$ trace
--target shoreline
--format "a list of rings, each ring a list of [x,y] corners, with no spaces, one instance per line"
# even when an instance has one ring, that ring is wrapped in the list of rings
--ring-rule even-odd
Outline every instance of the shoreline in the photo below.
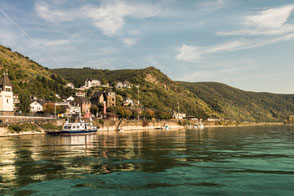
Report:
[[[139,126],[122,126],[122,131],[116,131],[116,130],[115,126],[110,126],[106,127],[106,126],[98,130],[97,133],[114,133],[129,132],[144,131],[163,130],[167,131],[169,130],[184,129],[189,129],[189,127],[188,126],[174,125],[170,125],[168,130],[160,129],[160,127],[158,126],[145,126],[147,127]],[[282,122],[264,122],[262,123],[251,123],[247,124],[231,125],[205,125],[205,128],[213,128],[234,127],[244,127],[263,126],[283,126],[281,125],[290,126],[294,124],[285,124]],[[0,127],[0,137],[18,136],[27,135],[40,135],[45,134],[47,133],[43,130],[38,131],[34,131],[18,132],[20,133],[14,132],[10,132],[8,128],[9,127]],[[197,130],[197,129],[198,128],[194,129]]]

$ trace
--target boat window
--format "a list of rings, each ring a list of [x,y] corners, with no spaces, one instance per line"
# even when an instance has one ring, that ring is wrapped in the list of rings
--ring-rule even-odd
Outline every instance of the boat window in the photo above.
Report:
[[[77,127],[73,126],[73,130],[74,129]]]

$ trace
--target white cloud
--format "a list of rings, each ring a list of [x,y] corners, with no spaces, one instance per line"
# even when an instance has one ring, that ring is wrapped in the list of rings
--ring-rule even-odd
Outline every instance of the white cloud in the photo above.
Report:
[[[287,35],[276,37],[278,38],[266,39],[251,39],[253,40],[246,39],[235,41],[231,41],[216,45],[203,47],[191,45],[183,44],[179,50],[178,54],[176,57],[177,60],[182,61],[189,62],[193,62],[201,60],[205,55],[223,52],[227,52],[236,51],[253,48],[261,47],[266,45],[273,44],[283,41],[286,41],[294,39],[294,33],[292,33]]]
[[[71,41],[73,40],[60,39],[62,40],[46,40],[42,39],[44,40],[35,40],[37,43],[43,46],[54,47],[63,45],[67,45],[73,42]]]
[[[165,13],[157,6],[150,4],[129,3],[121,1],[112,2],[107,4],[103,4],[99,7],[93,7],[88,6],[84,7],[84,13],[86,13],[86,16],[91,19],[94,26],[98,28],[106,35],[110,37],[117,33],[123,26],[126,22],[126,17],[141,18],[149,18],[157,16],[161,16]]]
[[[242,29],[230,31],[222,31],[215,33],[218,35],[225,36],[223,35],[229,36],[234,35],[251,36],[266,35],[264,36],[276,35],[280,35],[294,32],[294,25],[290,23],[287,23],[291,14],[294,9],[294,5],[289,5],[281,7],[268,9],[266,10],[260,11],[252,15],[248,15],[242,18],[243,22],[243,27],[240,28]]]
[[[123,41],[122,42],[128,46],[129,47],[133,46],[137,43],[138,39],[134,38],[125,38],[121,40]]]
[[[248,25],[249,26],[253,26],[259,28],[279,28],[283,26],[287,21],[290,15],[294,8],[294,5],[288,5],[286,6],[277,8],[269,9],[262,11],[261,10],[258,14],[246,16],[245,19],[244,24]]]
[[[181,61],[192,62],[199,61],[203,55],[208,54],[220,52],[234,51],[237,50],[245,49],[251,46],[252,43],[244,41],[230,41],[232,42],[227,42],[225,43],[212,46],[204,47],[195,46],[191,45],[183,44],[179,50],[179,52],[177,56],[176,57],[177,60]]]
[[[223,43],[210,46],[202,47],[184,44],[182,46],[177,56],[177,60],[189,62],[199,61],[202,57],[206,55],[215,53],[235,51],[264,46],[270,44],[274,44],[282,41],[286,41],[294,39],[294,24],[287,23],[291,14],[294,9],[294,5],[289,5],[281,7],[269,9],[257,12],[253,15],[248,15],[243,18],[243,27],[239,30],[223,32],[217,32],[217,35],[224,36],[229,36],[233,35],[238,36],[247,36],[246,38],[242,37],[234,38],[234,40]]]
[[[201,68],[196,71],[191,71],[187,72],[183,75],[176,78],[176,80],[185,81],[195,82],[196,81],[213,81],[226,82],[231,81],[233,78],[235,81],[240,80],[240,78],[244,76],[244,72],[250,72],[255,69],[256,69],[257,65],[252,59],[238,59],[237,61],[223,62],[219,62],[219,66],[215,66],[210,69],[201,69]],[[205,66],[208,67],[210,66]]]
[[[199,10],[203,11],[210,12],[220,9],[228,5],[228,0],[206,0],[204,1],[203,1],[197,4],[197,6],[199,9]]]
[[[57,10],[53,10],[49,9],[49,7],[47,3],[43,2],[37,2],[35,5],[35,9],[38,15],[42,18],[50,22],[63,21],[70,21],[74,19],[71,17],[69,17],[69,15],[62,11]]]
[[[195,46],[183,44],[179,50],[179,52],[177,56],[176,57],[177,60],[182,61],[191,62],[199,60],[200,57],[202,53],[200,48],[199,48]]]

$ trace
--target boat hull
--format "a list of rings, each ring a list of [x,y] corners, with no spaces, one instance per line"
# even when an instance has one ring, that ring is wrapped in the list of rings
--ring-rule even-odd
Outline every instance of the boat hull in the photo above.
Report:
[[[78,135],[83,135],[96,134],[97,130],[97,129],[93,130],[80,130],[75,131],[73,130],[69,131],[63,130],[59,131],[55,131],[45,132],[49,135],[58,135],[63,136]]]

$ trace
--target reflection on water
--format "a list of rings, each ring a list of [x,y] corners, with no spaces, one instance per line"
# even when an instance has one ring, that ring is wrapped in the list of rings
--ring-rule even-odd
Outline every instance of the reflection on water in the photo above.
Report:
[[[289,194],[294,191],[292,187],[294,174],[294,131],[293,127],[281,126],[268,127],[213,128],[201,130],[172,130],[166,131],[162,130],[114,133],[100,133],[96,135],[60,137],[59,136],[33,135],[0,138],[0,194],[23,194],[83,195],[100,193],[109,195],[126,194],[140,194],[144,195],[155,194],[188,195],[196,194],[205,195],[209,194],[213,195],[260,194],[274,195]]]

